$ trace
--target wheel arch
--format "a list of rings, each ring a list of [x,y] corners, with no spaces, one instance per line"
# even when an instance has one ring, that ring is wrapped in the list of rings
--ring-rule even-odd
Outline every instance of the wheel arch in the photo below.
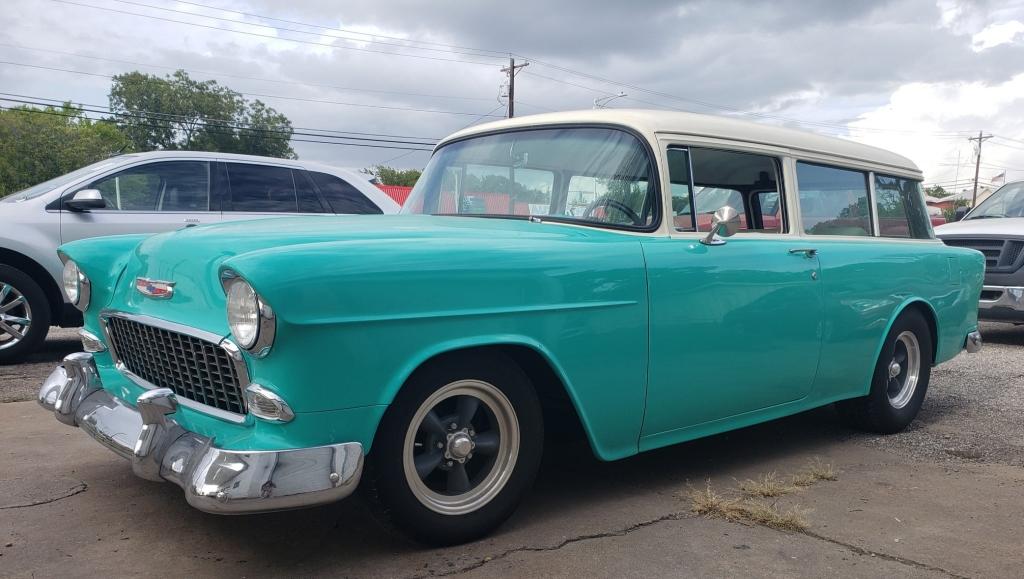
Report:
[[[386,404],[390,405],[401,390],[415,374],[428,366],[464,356],[471,356],[486,352],[504,355],[521,368],[530,380],[540,400],[544,412],[545,430],[549,428],[552,414],[560,412],[571,412],[570,430],[585,437],[592,452],[598,455],[597,446],[586,418],[569,380],[553,355],[539,343],[528,338],[504,336],[499,338],[489,338],[481,337],[440,344],[426,350],[412,360],[398,373],[386,392]]]
[[[874,360],[878,359],[885,341],[897,319],[905,312],[909,310],[917,310],[922,314],[928,325],[932,340],[931,357],[932,364],[934,364],[937,356],[939,336],[938,331],[937,315],[933,307],[925,300],[919,297],[912,297],[903,301],[893,312],[888,321],[875,350]]]
[[[19,252],[5,248],[0,248],[0,265],[7,265],[18,269],[33,279],[40,287],[46,296],[49,303],[51,315],[51,323],[56,324],[60,323],[64,317],[64,304],[63,295],[57,283],[43,266],[33,259]]]

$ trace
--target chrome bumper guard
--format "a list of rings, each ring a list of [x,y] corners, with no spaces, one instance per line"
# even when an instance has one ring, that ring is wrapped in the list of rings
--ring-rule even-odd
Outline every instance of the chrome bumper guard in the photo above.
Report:
[[[976,353],[981,351],[983,344],[982,336],[979,331],[972,331],[966,336],[964,347],[968,353]]]
[[[186,430],[171,418],[179,403],[170,389],[152,389],[138,397],[137,409],[104,391],[91,353],[80,352],[67,356],[45,381],[38,395],[39,403],[65,424],[81,427],[100,443],[130,461],[135,474],[149,480],[171,482],[184,489],[187,503],[203,511],[219,514],[234,514],[276,511],[335,502],[352,494],[360,479],[364,463],[361,443],[347,443],[316,447],[270,451],[236,451],[216,448],[211,439]]]

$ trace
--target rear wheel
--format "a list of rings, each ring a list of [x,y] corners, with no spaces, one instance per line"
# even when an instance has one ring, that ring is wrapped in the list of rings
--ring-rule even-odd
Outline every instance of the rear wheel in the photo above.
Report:
[[[911,423],[918,413],[925,397],[930,377],[932,344],[931,332],[923,315],[918,310],[907,310],[896,320],[885,341],[875,368],[871,390],[867,396],[839,402],[836,406],[841,416],[852,425],[868,431],[886,434],[902,431]]]
[[[0,364],[21,362],[29,354],[35,351],[44,341],[50,326],[50,306],[43,291],[33,279],[23,272],[10,266],[0,265]]]
[[[387,516],[405,533],[422,542],[439,546],[469,541],[487,534],[510,516],[534,480],[542,452],[543,430],[540,405],[530,382],[519,367],[502,355],[489,354],[440,363],[417,372],[393,403],[383,419],[368,462],[377,497]]]

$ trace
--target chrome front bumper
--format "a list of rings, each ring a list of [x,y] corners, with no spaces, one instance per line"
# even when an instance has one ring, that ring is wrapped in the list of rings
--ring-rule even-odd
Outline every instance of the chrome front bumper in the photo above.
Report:
[[[134,472],[144,479],[173,482],[182,488],[189,504],[203,511],[220,514],[233,514],[275,511],[330,503],[351,495],[360,480],[363,463],[363,452],[361,443],[347,443],[315,447],[272,451],[236,451],[217,448],[211,439],[186,430],[174,421],[171,415],[177,410],[177,399],[170,389],[153,389],[140,396],[135,409],[103,389],[91,353],[70,354],[47,378],[39,393],[39,403],[65,424],[81,427],[100,443],[130,461]]]
[[[979,300],[979,318],[984,320],[1001,321],[1024,322],[1024,287],[986,286],[982,290],[983,299]]]

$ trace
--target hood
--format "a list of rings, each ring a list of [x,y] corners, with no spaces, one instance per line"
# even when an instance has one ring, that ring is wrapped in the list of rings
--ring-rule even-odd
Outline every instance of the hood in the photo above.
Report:
[[[188,228],[149,237],[137,246],[129,260],[109,306],[114,309],[149,315],[226,334],[227,326],[223,314],[224,298],[219,279],[219,268],[227,259],[257,252],[300,246],[304,248],[343,242],[347,252],[358,251],[360,241],[374,243],[416,239],[465,239],[467,243],[508,239],[515,241],[602,238],[621,241],[623,235],[608,231],[549,223],[538,223],[527,220],[413,215],[330,215],[287,217],[224,223]],[[159,300],[146,297],[133,288],[138,277],[175,283],[172,298]],[[288,271],[281,271],[280,276],[288,276]],[[211,317],[211,309],[219,313]]]
[[[982,219],[968,219],[939,226],[935,228],[935,235],[941,238],[945,236],[974,236],[999,237],[1024,237],[1024,218],[984,218]]]

